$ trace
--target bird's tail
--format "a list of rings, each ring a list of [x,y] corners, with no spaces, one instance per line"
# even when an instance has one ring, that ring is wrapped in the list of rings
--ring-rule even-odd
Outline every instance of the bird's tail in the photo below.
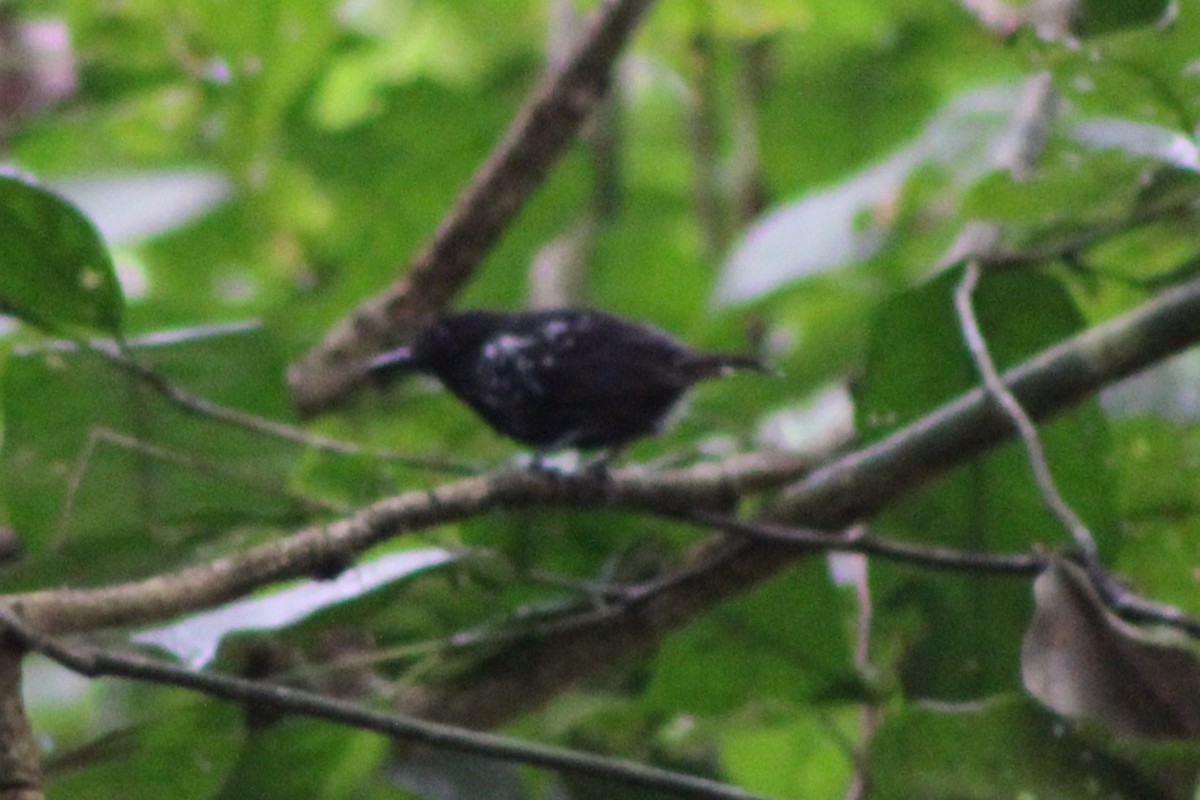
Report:
[[[412,348],[408,346],[403,346],[377,355],[365,362],[362,373],[382,383],[386,383],[404,374],[414,371],[417,367]]]

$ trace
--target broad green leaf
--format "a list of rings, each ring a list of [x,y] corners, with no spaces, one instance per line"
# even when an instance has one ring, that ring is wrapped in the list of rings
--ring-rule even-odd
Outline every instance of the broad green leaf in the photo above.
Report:
[[[864,695],[854,671],[844,612],[848,604],[831,583],[826,559],[814,557],[740,598],[727,603],[668,639],[657,653],[644,702],[663,713],[719,714],[749,703],[777,700],[801,703]],[[735,682],[727,678],[732,674],[739,676]]]
[[[1079,4],[1078,15],[1078,25],[1084,35],[1095,36],[1135,27],[1152,25],[1163,22],[1172,4],[1171,0],[1084,0]]]
[[[1062,800],[1190,800],[1193,796],[1200,745],[1194,742],[1153,745],[1119,745],[1101,736],[1086,735],[1024,699],[1006,698],[958,709],[910,706],[891,714],[874,736],[864,760],[870,767],[868,800],[963,800],[1011,800],[1015,798],[1053,797]]]
[[[99,331],[110,334],[120,333],[123,301],[120,288],[107,249],[92,223],[70,203],[32,181],[8,175],[0,175],[0,312],[13,314],[32,324],[54,331]]]
[[[720,735],[720,761],[726,777],[737,785],[769,797],[829,800],[844,798],[854,770],[849,743],[854,741],[862,710],[851,708],[833,708],[793,719],[745,721],[733,720],[725,725]]]
[[[50,757],[46,796],[51,800],[105,800],[116,797],[132,800],[156,800],[167,797],[183,800],[205,800],[214,796],[234,767],[243,733],[237,707],[230,703],[169,700],[165,706],[161,701],[171,696],[152,689],[148,696],[161,703],[145,707],[152,719],[139,721],[99,739],[93,747],[78,754],[64,753],[62,765],[57,767],[55,757]]]
[[[2,386],[6,425],[0,473],[12,523],[22,535],[29,579],[44,569],[53,569],[51,581],[98,579],[103,575],[128,575],[133,565],[116,556],[128,545],[128,557],[145,561],[192,536],[205,537],[239,524],[278,523],[306,518],[306,502],[288,490],[287,475],[301,447],[179,409],[154,390],[113,365],[71,344],[26,351],[5,363]],[[133,355],[187,391],[214,402],[277,419],[289,417],[282,387],[282,366],[269,339],[257,327],[235,326],[203,332],[175,332],[134,342]],[[114,550],[109,558],[76,560],[96,547]]]
[[[291,718],[278,720],[251,730],[221,792],[211,796],[220,800],[251,800],[289,797],[316,800],[346,800],[357,797],[383,759],[389,746],[389,739],[376,733],[345,728],[320,720]]]
[[[1081,226],[1087,222],[1106,222],[1128,213],[1134,208],[1152,164],[1147,158],[1131,158],[1128,154],[1102,151],[1055,164],[1040,170],[1031,179],[1016,181],[1006,169],[993,171],[974,184],[964,199],[963,213],[968,216],[1003,223],[1019,224],[1034,230],[1068,222]]]
[[[1115,567],[1118,574],[1135,586],[1153,588],[1154,599],[1177,606],[1193,615],[1200,615],[1200,595],[1196,590],[1196,564],[1200,564],[1200,520],[1196,500],[1196,487],[1200,482],[1200,432],[1193,423],[1171,418],[1181,414],[1178,404],[1186,404],[1181,415],[1189,421],[1194,416],[1192,383],[1170,383],[1154,393],[1164,407],[1151,406],[1142,410],[1156,414],[1121,420],[1114,424],[1115,461],[1119,474],[1119,502],[1126,535]]]
[[[1056,86],[1071,102],[1071,107],[1092,116],[1136,122],[1148,122],[1189,137],[1193,135],[1200,109],[1192,66],[1195,55],[1194,41],[1200,30],[1200,20],[1194,14],[1180,13],[1169,24],[1128,27],[1116,34],[1092,40],[1087,47],[1055,49],[1047,63],[1056,76]],[[1093,0],[1087,4],[1091,12],[1110,7],[1120,14],[1135,6],[1170,5],[1159,0]]]

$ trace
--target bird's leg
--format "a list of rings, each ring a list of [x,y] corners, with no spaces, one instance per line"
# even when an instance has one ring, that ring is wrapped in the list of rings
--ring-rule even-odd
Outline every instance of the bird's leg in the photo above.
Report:
[[[537,450],[525,455],[521,459],[528,470],[549,475],[564,475],[574,473],[579,467],[579,458],[575,452],[557,453],[555,448]]]
[[[604,449],[583,464],[583,469],[590,475],[598,478],[607,480],[610,476],[609,466],[625,450],[625,445],[617,445]]]
[[[610,476],[609,465],[623,450],[625,446],[615,446],[603,450],[591,457],[584,459],[577,450],[569,450],[558,454],[551,450],[538,450],[529,455],[526,469],[551,477],[566,479],[576,478],[607,481]]]

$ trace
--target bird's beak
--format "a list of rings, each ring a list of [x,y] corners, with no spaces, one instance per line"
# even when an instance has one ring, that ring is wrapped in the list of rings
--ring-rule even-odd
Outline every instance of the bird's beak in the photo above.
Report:
[[[403,371],[411,367],[413,363],[413,354],[411,346],[404,346],[377,355],[367,361],[363,368],[365,374],[377,374],[381,373],[386,376],[391,373]]]

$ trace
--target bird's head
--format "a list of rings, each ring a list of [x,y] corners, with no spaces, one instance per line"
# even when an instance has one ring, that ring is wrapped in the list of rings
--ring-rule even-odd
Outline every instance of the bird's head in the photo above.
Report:
[[[452,362],[477,354],[484,344],[501,330],[505,323],[505,315],[498,312],[479,310],[472,310],[445,316],[418,336],[412,347],[416,358],[426,367]]]
[[[365,367],[366,373],[385,382],[404,373],[416,371],[440,374],[474,358],[487,341],[503,327],[505,316],[497,312],[474,310],[450,315],[442,318],[419,334],[410,344],[384,352],[367,361]]]

